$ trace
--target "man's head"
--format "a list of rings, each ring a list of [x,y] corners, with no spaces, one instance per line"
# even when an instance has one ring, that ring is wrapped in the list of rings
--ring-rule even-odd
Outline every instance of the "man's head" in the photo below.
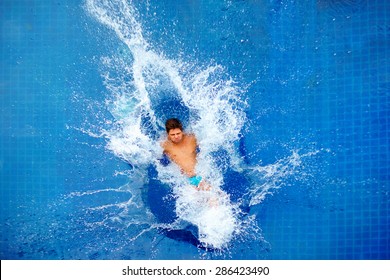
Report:
[[[167,135],[168,133],[168,139],[174,143],[178,143],[182,141],[183,137],[183,128],[182,124],[179,120],[175,118],[170,118],[172,119],[168,119],[165,124]]]

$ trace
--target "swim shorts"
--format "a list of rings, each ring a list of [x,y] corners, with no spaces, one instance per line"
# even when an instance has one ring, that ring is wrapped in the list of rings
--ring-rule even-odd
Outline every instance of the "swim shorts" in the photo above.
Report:
[[[194,176],[189,178],[189,182],[190,184],[195,186],[197,187],[200,183],[202,181],[202,177],[200,176]]]

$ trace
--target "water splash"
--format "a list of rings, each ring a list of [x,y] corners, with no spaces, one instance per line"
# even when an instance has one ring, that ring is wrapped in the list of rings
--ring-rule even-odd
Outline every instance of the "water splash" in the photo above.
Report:
[[[249,202],[249,206],[260,204],[265,199],[267,195],[273,194],[275,190],[280,188],[285,185],[285,183],[289,177],[298,176],[301,178],[305,175],[301,169],[305,158],[310,158],[318,154],[321,151],[313,151],[300,154],[298,150],[294,150],[291,155],[281,159],[270,165],[249,167],[247,169],[254,183],[247,193],[246,198]]]
[[[116,205],[110,204],[92,208],[91,211],[99,211],[118,206],[121,210],[119,214],[115,214],[108,220],[123,223],[128,226],[140,224],[145,225],[133,239],[155,228],[162,228],[168,231],[188,228],[188,224],[196,226],[197,231],[192,231],[202,246],[220,249],[228,247],[233,240],[255,232],[255,238],[262,239],[255,217],[242,210],[244,206],[252,206],[260,203],[270,193],[283,185],[283,179],[295,172],[302,159],[310,154],[300,155],[296,152],[289,157],[267,166],[244,166],[239,147],[245,125],[247,121],[245,111],[248,105],[244,99],[245,89],[233,80],[221,65],[215,64],[200,66],[194,62],[169,59],[162,54],[153,50],[153,45],[145,40],[137,11],[130,2],[122,0],[86,0],[85,7],[88,13],[96,20],[114,32],[126,49],[116,56],[102,58],[102,77],[108,93],[106,105],[115,120],[108,127],[90,135],[101,135],[107,139],[107,148],[117,156],[130,164],[129,181],[125,189],[131,196],[130,200]],[[195,132],[201,152],[198,156],[197,172],[212,186],[212,190],[207,192],[194,190],[175,165],[162,166],[157,159],[161,156],[162,150],[158,142],[165,138],[164,121],[171,117],[176,117],[182,120],[188,132]],[[145,199],[153,188],[165,189],[159,198],[161,204],[174,202],[175,221],[163,222],[153,218],[148,209],[152,209],[158,202]],[[228,190],[237,186],[226,187],[226,175],[228,171],[246,175],[252,182],[240,198],[233,201]]]
[[[167,59],[163,54],[157,54],[142,35],[142,27],[137,18],[137,12],[128,1],[102,1],[86,0],[86,9],[95,19],[115,32],[116,36],[128,47],[128,56],[106,57],[102,58],[104,83],[110,94],[106,102],[109,110],[116,120],[111,129],[102,132],[108,141],[107,148],[119,157],[126,161],[136,170],[139,176],[146,177],[147,171],[151,164],[156,167],[158,179],[163,183],[168,184],[172,190],[176,205],[176,213],[179,219],[196,225],[199,230],[199,240],[204,244],[219,248],[227,245],[239,226],[238,207],[231,203],[228,196],[221,188],[223,181],[223,173],[213,154],[221,150],[227,151],[230,164],[238,167],[241,161],[236,148],[245,119],[244,109],[247,104],[239,98],[242,92],[221,65],[212,65],[201,68],[176,60]],[[164,121],[170,117],[180,117],[189,130],[195,133],[202,151],[198,158],[197,173],[202,175],[214,188],[208,193],[194,191],[186,180],[174,166],[162,167],[156,160],[162,153],[161,147],[156,143],[164,137]],[[129,190],[134,198],[134,186],[130,185]],[[223,224],[216,224],[216,215]],[[217,203],[211,207],[209,203]]]

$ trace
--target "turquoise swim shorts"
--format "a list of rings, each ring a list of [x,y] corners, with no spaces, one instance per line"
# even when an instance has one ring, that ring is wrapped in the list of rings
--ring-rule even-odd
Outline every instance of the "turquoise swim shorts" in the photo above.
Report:
[[[190,184],[195,186],[197,187],[200,183],[202,181],[202,177],[200,176],[194,176],[189,178],[189,182]]]

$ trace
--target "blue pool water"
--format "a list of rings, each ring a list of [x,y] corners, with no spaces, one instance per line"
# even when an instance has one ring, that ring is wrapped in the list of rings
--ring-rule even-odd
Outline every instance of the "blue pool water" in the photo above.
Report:
[[[0,150],[1,202],[0,259],[390,259],[390,178],[389,157],[390,129],[389,125],[390,103],[390,4],[385,1],[346,0],[266,1],[161,1],[89,0],[81,1],[5,0],[0,2],[1,26],[0,94],[1,102]],[[187,130],[196,133],[200,148],[197,170],[214,186],[211,192],[196,192],[189,188],[174,165],[163,166],[160,162],[161,150],[158,143],[164,136],[163,122],[170,117],[181,117]]]

